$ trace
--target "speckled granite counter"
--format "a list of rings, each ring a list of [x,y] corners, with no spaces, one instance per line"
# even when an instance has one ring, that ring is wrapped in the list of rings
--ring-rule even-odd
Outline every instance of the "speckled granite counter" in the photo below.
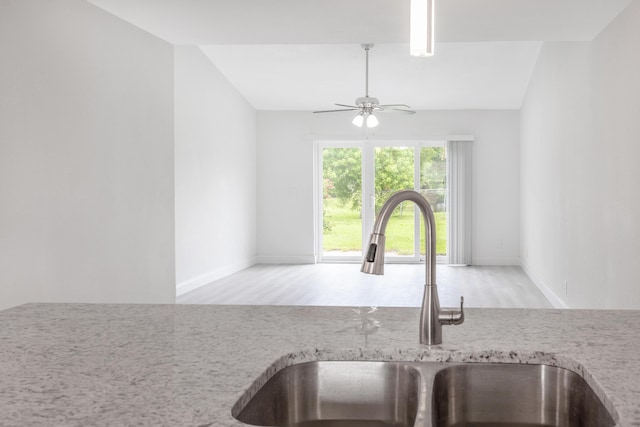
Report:
[[[332,359],[415,360],[546,363],[571,369],[585,377],[598,393],[606,395],[605,404],[617,414],[619,426],[640,426],[640,311],[580,311],[493,309],[467,309],[464,325],[444,328],[444,344],[430,349],[417,345],[419,309],[409,308],[382,308],[364,318],[346,307],[127,305],[30,304],[0,312],[0,426],[56,425],[61,426],[143,425],[190,426],[244,426],[231,416],[231,407],[265,370],[305,360]],[[372,335],[362,335],[361,325],[372,323],[371,318],[379,322],[379,328]]]

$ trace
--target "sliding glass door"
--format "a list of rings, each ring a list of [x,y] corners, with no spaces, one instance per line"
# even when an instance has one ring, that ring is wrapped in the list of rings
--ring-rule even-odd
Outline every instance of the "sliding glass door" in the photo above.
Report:
[[[318,144],[319,173],[318,184],[320,188],[318,237],[320,261],[360,261],[376,216],[383,204],[391,194],[399,190],[412,189],[421,192],[433,207],[436,220],[437,252],[441,256],[446,256],[446,151],[444,143],[411,142],[397,143],[352,142],[348,143],[324,142]],[[396,208],[388,224],[386,235],[386,260],[392,262],[418,262],[424,255],[424,241],[421,215],[413,203],[405,202]]]
[[[320,229],[321,243],[320,254],[323,259],[360,259],[362,255],[363,218],[362,211],[362,148],[358,146],[327,146],[320,149],[321,170],[321,198],[320,202],[321,214]]]
[[[375,216],[377,217],[384,202],[394,193],[398,191],[415,189],[415,151],[414,147],[398,146],[379,146],[374,148],[373,177],[369,194],[373,194]],[[402,202],[394,211],[388,224],[386,232],[385,259],[392,260],[417,261],[419,250],[416,250],[416,224],[415,205],[411,202]]]
[[[443,143],[441,146],[420,147],[420,182],[419,191],[428,201],[434,212],[435,223],[436,227],[436,254],[441,261],[445,260],[447,256],[448,227],[447,226],[448,219],[447,206],[447,154],[446,147]],[[421,241],[420,248],[422,256],[424,256],[424,229],[421,228],[420,235]]]

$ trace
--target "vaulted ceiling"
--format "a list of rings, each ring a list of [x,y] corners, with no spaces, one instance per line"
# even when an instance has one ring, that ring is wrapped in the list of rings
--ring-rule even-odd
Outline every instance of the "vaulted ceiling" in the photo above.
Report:
[[[257,110],[310,110],[331,108],[334,102],[349,104],[364,93],[364,54],[360,43],[376,43],[370,54],[370,94],[384,103],[406,103],[418,109],[519,108],[521,104],[543,41],[590,41],[629,4],[630,0],[436,0],[436,55],[430,58],[413,58],[408,55],[409,0],[88,0],[93,4],[173,44],[199,45],[216,66]]]

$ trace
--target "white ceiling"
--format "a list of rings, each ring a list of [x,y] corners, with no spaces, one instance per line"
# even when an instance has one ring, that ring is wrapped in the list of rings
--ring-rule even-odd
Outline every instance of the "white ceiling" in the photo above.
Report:
[[[417,109],[492,108],[519,108],[539,50],[540,42],[484,42],[480,43],[448,43],[437,45],[436,55],[429,59],[410,57],[407,44],[378,44],[370,52],[369,94],[379,99],[384,104],[406,103]],[[204,51],[239,91],[245,95],[256,109],[295,110],[315,110],[330,109],[334,103],[353,104],[356,98],[365,95],[365,61],[364,52],[359,45],[210,45],[201,47]]]
[[[92,3],[173,44],[199,45],[219,69],[257,110],[304,110],[329,109],[334,102],[349,104],[364,93],[364,55],[359,43],[377,43],[370,55],[370,94],[384,103],[406,103],[417,109],[498,108],[520,108],[542,41],[586,41],[592,39],[632,1],[624,0],[436,0],[436,55],[431,58],[413,58],[408,55],[409,0],[88,0]]]

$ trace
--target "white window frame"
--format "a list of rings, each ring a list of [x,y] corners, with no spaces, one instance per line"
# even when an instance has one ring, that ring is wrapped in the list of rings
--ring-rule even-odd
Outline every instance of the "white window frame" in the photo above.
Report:
[[[320,140],[314,142],[317,162],[315,170],[316,214],[315,229],[317,258],[318,262],[327,262],[338,263],[338,262],[353,263],[362,262],[362,255],[356,256],[325,256],[323,253],[323,201],[324,188],[323,175],[323,149],[328,148],[356,148],[361,149],[361,183],[364,187],[364,166],[366,162],[365,158],[364,141],[350,140]],[[364,241],[365,230],[364,208],[363,210],[362,233]],[[364,196],[364,188],[363,187],[361,191]]]

